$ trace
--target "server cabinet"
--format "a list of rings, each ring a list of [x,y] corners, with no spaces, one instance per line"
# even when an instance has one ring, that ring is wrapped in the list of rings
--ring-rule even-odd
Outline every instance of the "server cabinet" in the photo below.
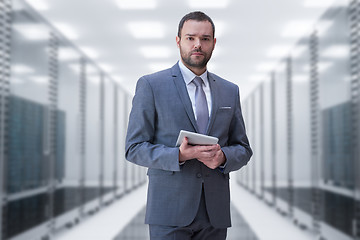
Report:
[[[6,147],[8,145],[7,141],[6,130],[8,127],[8,123],[7,119],[8,109],[10,81],[10,65],[9,61],[10,57],[11,41],[11,0],[7,0],[2,2],[2,6],[0,9],[0,36],[2,40],[0,43],[1,54],[0,55],[0,238],[1,240],[6,233],[6,224],[3,223],[6,212],[6,207],[4,199],[6,195],[5,183],[4,180],[5,168],[7,160]]]
[[[118,130],[117,128],[118,142],[116,148],[118,152],[118,156],[116,160],[117,164],[117,176],[116,180],[117,184],[116,192],[116,196],[119,197],[123,195],[125,191],[125,170],[126,166],[125,155],[125,143],[127,124],[127,120],[128,120],[126,112],[127,108],[125,104],[127,103],[126,99],[127,97],[126,92],[119,87],[116,88],[117,94],[117,112],[118,110],[117,118]]]
[[[276,205],[278,210],[283,214],[288,214],[289,192],[289,187],[287,173],[288,175],[287,142],[287,111],[286,107],[287,101],[286,95],[287,69],[287,65],[285,60],[283,60],[276,69],[275,74],[275,103],[276,107],[275,112],[276,125],[275,138],[276,143],[275,152],[275,158],[276,162],[275,166],[276,182]]]
[[[350,239],[353,234],[353,224],[355,204],[354,196],[355,180],[353,149],[352,121],[351,100],[350,48],[350,29],[348,11],[347,7],[337,7],[329,10],[320,20],[317,27],[318,39],[318,60],[317,64],[319,83],[319,102],[320,120],[319,139],[321,149],[319,158],[324,167],[320,173],[320,184],[322,195],[322,204],[323,208],[320,229],[323,236],[328,239]],[[326,29],[322,28],[321,23],[332,20],[332,24]]]
[[[247,128],[249,129],[248,134],[249,141],[250,143],[254,143],[255,135],[255,130],[254,132],[255,127],[254,118],[253,120],[254,114],[254,108],[253,110],[254,104],[254,93],[251,93],[251,94],[248,99],[247,104],[247,112],[246,110],[247,118]],[[247,181],[247,185],[248,189],[251,193],[254,193],[255,189],[255,160],[253,160],[257,157],[253,156],[254,158],[251,162],[250,160],[246,166]]]
[[[293,107],[293,123],[292,127],[293,135],[293,151],[292,155],[293,161],[293,184],[294,200],[293,217],[295,221],[300,227],[312,228],[312,222],[311,209],[312,205],[311,184],[311,170],[310,123],[310,55],[309,38],[304,38],[299,41],[291,52],[292,62],[291,60],[292,77]]]
[[[114,155],[114,136],[117,132],[113,130],[116,129],[114,119],[114,100],[115,98],[114,93],[115,83],[108,78],[104,78],[104,87],[105,91],[104,102],[104,125],[105,123],[104,130],[104,165],[104,179],[102,187],[102,193],[104,202],[109,202],[113,201],[114,197],[114,176],[115,172]]]
[[[66,40],[59,38],[58,63],[58,109],[62,114],[58,115],[57,130],[61,132],[65,135],[59,140],[64,146],[58,146],[57,156],[60,152],[65,155],[57,157],[55,165],[56,187],[54,194],[54,208],[53,216],[55,219],[55,229],[60,228],[67,224],[72,224],[80,219],[80,213],[79,208],[82,204],[81,199],[82,184],[81,179],[82,164],[81,157],[81,130],[82,128],[80,104],[81,105],[81,56]]]
[[[273,118],[271,110],[272,108],[272,86],[273,82],[271,80],[269,75],[269,79],[263,83],[263,98],[261,103],[263,106],[263,119],[264,128],[263,126],[264,146],[264,200],[267,204],[272,205],[274,204],[274,183],[273,178],[274,174],[273,155],[272,140],[274,119]]]
[[[6,196],[3,206],[2,231],[2,239],[23,238],[30,239],[48,234],[48,225],[51,216],[50,187],[50,172],[52,164],[52,150],[48,144],[50,136],[49,127],[50,114],[56,114],[55,111],[50,112],[51,100],[49,93],[49,87],[53,79],[49,76],[50,62],[50,55],[48,49],[54,49],[50,45],[50,29],[42,22],[23,11],[24,7],[20,2],[14,0],[12,13],[11,57],[6,62],[11,61],[11,74],[9,104],[7,136],[7,152],[4,175]],[[31,34],[35,30],[38,34]]]
[[[254,187],[255,193],[257,197],[262,198],[263,194],[263,158],[262,159],[263,154],[261,130],[262,130],[261,119],[261,94],[262,94],[261,90],[261,86],[259,86],[253,94],[253,118],[254,126],[252,129],[254,136],[253,142],[254,140],[253,146],[256,147],[254,152],[256,152],[256,154],[254,154],[255,158],[254,160],[253,158],[255,170],[254,177]]]
[[[100,183],[102,166],[100,149],[101,145],[101,107],[100,103],[101,99],[101,77],[99,69],[91,63],[87,63],[86,66],[86,102],[86,147],[85,174],[84,193],[86,203],[84,207],[84,213],[90,213],[98,209],[100,205],[99,196],[100,198]]]

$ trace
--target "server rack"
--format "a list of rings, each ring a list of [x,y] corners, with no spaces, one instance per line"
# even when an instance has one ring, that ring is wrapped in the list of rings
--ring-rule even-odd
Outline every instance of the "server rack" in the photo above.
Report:
[[[293,186],[293,218],[294,222],[304,229],[308,229],[312,226],[311,203],[311,166],[310,121],[310,97],[305,97],[310,95],[310,65],[309,61],[310,57],[309,38],[304,36],[296,45],[292,50],[291,54],[292,106],[293,121],[292,122],[292,135],[293,143],[292,150]]]
[[[276,200],[276,207],[279,212],[284,215],[288,215],[288,198],[289,200],[288,192],[289,186],[287,180],[288,159],[287,158],[288,155],[287,150],[287,118],[286,120],[287,112],[287,101],[286,93],[287,75],[288,67],[286,59],[281,61],[275,71],[275,97],[274,99],[275,107],[276,105],[274,114],[276,119],[275,124],[274,138],[276,143],[274,150],[275,150],[275,155],[274,153],[276,163],[275,172],[274,173],[276,177],[276,191],[275,196]]]
[[[119,128],[126,127],[129,102],[124,100],[130,96],[114,83],[110,78],[70,42],[66,39],[24,1],[20,0],[1,0],[0,5],[0,130],[0,222],[1,226],[0,239],[32,239],[51,238],[60,229],[74,224],[103,206],[102,199],[111,201],[115,195],[122,196],[122,190],[116,191],[116,179],[123,178],[123,168],[113,168],[117,162],[125,158],[118,156],[117,147],[123,148],[124,142],[118,146],[117,141],[124,138],[125,128],[112,135],[107,133],[101,120],[109,122],[109,126],[118,129],[117,119],[123,119]],[[92,75],[89,70],[96,69],[97,73],[111,83],[102,91],[102,97],[112,95],[101,102],[99,97],[96,103],[100,114],[93,128],[99,130],[98,134],[102,134],[102,140],[97,146],[112,146],[110,155],[97,156],[99,166],[104,166],[97,176],[99,184],[92,187],[86,187],[90,176],[87,170],[90,164],[86,150],[91,146],[89,141],[91,108],[89,98]],[[134,190],[134,186],[146,182],[142,169],[132,166],[131,169],[138,174],[135,179],[122,179],[121,184],[129,186],[128,191]],[[20,24],[34,23],[43,32],[30,39]],[[76,58],[63,60],[62,50],[70,50],[76,52]],[[110,110],[105,108],[104,102],[112,102],[113,106]],[[62,74],[68,74],[70,67],[75,74],[62,78]],[[104,185],[108,179],[114,183],[110,187]],[[117,90],[124,98],[117,98]],[[68,170],[70,164],[74,168],[72,172]]]
[[[353,158],[355,173],[360,173],[360,157],[359,153],[360,145],[360,127],[359,129],[360,121],[360,106],[359,89],[360,81],[359,77],[360,63],[358,55],[359,55],[360,45],[359,31],[360,25],[360,4],[358,0],[352,0],[349,5],[350,31],[350,44],[351,52],[350,59],[351,69],[350,67],[351,75],[351,104],[352,124],[351,128],[353,129],[352,133],[353,145]],[[359,174],[355,174],[354,180],[355,186],[354,197],[355,201],[354,216],[352,227],[353,225],[353,233],[354,239],[360,239],[360,179]]]
[[[8,99],[9,95],[10,75],[10,63],[9,65],[11,42],[11,16],[10,14],[12,10],[11,1],[9,0],[0,1],[0,44],[0,110],[0,176],[3,176],[4,176],[5,172],[6,162],[6,158],[5,147],[7,143],[6,140],[7,138],[5,134],[7,127]],[[4,178],[0,177],[0,223],[4,222],[3,221],[3,216],[7,214],[7,209],[5,205],[6,201],[6,195]],[[2,239],[5,231],[6,226],[1,225],[0,232],[0,239]]]
[[[279,117],[286,118],[287,159],[286,157],[287,169],[288,212],[293,221],[303,228],[310,228],[319,238],[339,240],[359,239],[359,178],[356,173],[360,166],[359,155],[359,100],[358,96],[359,84],[359,60],[358,55],[359,47],[359,1],[351,1],[348,7],[344,7],[344,1],[339,0],[321,17],[312,34],[301,39],[295,48],[307,47],[299,57],[295,50],[287,59],[287,68],[286,85],[284,89],[278,88],[279,81],[276,69],[270,89],[265,90],[264,97],[270,93],[271,105],[271,119],[275,122],[279,122]],[[281,142],[278,137],[279,131],[278,127],[272,123],[272,150],[273,156],[272,165],[276,170],[279,163],[276,156],[279,151],[278,146]],[[266,172],[273,175],[273,194],[275,205],[280,206],[281,191],[279,191],[281,177],[274,170]],[[277,109],[282,101],[277,101],[276,108],[274,103],[279,94],[286,94],[286,110],[283,114]],[[299,156],[302,145],[305,159],[302,174],[296,171],[300,169]],[[303,104],[309,104],[300,113],[296,112],[302,108]],[[252,99],[256,89],[245,101]],[[300,134],[297,128],[301,128],[305,130]],[[306,145],[300,141],[312,143]],[[267,191],[265,191],[265,201],[267,198]],[[304,117],[298,117],[302,112]],[[267,162],[264,158],[265,168]],[[326,26],[328,22],[332,23]]]

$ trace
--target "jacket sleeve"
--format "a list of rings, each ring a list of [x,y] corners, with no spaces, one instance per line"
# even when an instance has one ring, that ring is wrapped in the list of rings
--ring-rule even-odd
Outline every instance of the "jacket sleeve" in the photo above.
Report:
[[[225,168],[221,171],[226,174],[232,171],[236,171],[248,163],[252,155],[252,151],[247,137],[246,132],[245,126],[243,118],[240,103],[239,90],[237,87],[237,94],[235,106],[235,112],[230,124],[229,129],[229,136],[227,146],[222,147],[222,151],[223,151],[226,157],[226,163]]]
[[[153,141],[155,134],[156,112],[154,94],[150,84],[144,76],[138,80],[135,95],[133,99],[131,113],[130,113],[125,146],[125,156],[127,160],[141,166],[171,171],[180,171],[179,160],[179,148],[175,147],[169,147],[162,144],[154,144]]]

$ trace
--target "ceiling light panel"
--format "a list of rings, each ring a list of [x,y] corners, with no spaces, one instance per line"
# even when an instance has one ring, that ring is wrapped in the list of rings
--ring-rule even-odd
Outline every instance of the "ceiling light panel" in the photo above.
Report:
[[[350,54],[350,50],[348,45],[334,45],[325,49],[321,55],[325,57],[334,58],[348,58]]]
[[[256,67],[257,72],[258,71],[263,72],[267,72],[273,70],[277,63],[278,62],[265,62],[260,64]]]
[[[26,2],[27,2],[34,8],[39,11],[45,11],[49,9],[49,7],[48,2],[50,1],[42,0],[26,0]]]
[[[131,22],[127,24],[128,29],[134,38],[141,39],[157,39],[164,38],[165,36],[165,26],[163,23],[159,22],[153,22],[145,21],[143,22]]]
[[[36,72],[34,70],[34,69],[26,65],[20,64],[15,64],[11,66],[11,69],[13,73],[18,74],[28,74]]]
[[[67,61],[76,60],[80,58],[80,56],[77,51],[76,52],[73,48],[67,47],[63,47],[59,48],[59,59],[62,61]]]
[[[227,0],[188,0],[189,7],[195,9],[211,8],[215,9],[219,9],[228,7],[229,3],[229,1]]]
[[[13,29],[15,30],[26,39],[32,41],[39,41],[48,40],[50,36],[49,30],[47,28],[40,24],[28,24],[22,23],[24,24],[15,24],[13,25]]]
[[[305,0],[304,3],[304,7],[313,8],[325,8],[323,9],[333,6],[338,6],[336,7],[345,6],[349,5],[347,0]]]
[[[92,59],[98,58],[99,54],[96,50],[90,47],[80,47],[80,48],[86,55],[87,56]]]
[[[172,62],[157,62],[155,63],[151,63],[148,65],[151,72],[155,72],[163,70],[171,67],[174,63]]]
[[[140,47],[140,51],[142,55],[146,58],[168,58],[171,56],[172,52],[172,51],[169,47],[159,46],[143,46],[145,47]]]
[[[55,27],[66,37],[71,40],[75,40],[79,38],[79,36],[77,32],[74,28],[67,24],[63,23],[54,23]]]
[[[289,52],[291,47],[287,45],[280,45],[278,46],[274,46],[269,49],[267,53],[267,55],[268,57],[279,58],[286,56]]]
[[[157,6],[157,2],[154,0],[116,0],[116,3],[120,9],[128,10],[131,9],[155,9]]]
[[[287,24],[284,29],[282,33],[283,38],[284,37],[291,38],[298,38],[303,36],[307,34],[312,28],[313,23],[311,21],[305,20],[299,21],[301,20],[297,21],[292,21]]]

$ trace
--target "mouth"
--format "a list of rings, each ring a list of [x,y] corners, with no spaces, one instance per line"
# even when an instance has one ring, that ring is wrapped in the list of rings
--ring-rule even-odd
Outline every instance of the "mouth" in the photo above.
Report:
[[[190,55],[199,56],[203,56],[204,54],[200,52],[194,52]]]

